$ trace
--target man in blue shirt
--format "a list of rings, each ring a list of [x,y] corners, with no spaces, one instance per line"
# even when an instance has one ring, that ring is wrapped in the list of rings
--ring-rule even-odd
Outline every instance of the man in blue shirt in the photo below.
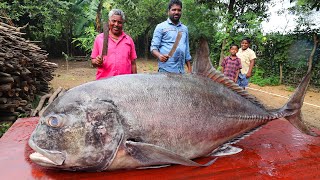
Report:
[[[168,6],[168,14],[169,18],[165,21],[157,25],[154,32],[153,37],[151,44],[150,50],[153,55],[158,58],[158,67],[159,67],[158,71],[161,72],[180,73],[184,73],[184,64],[187,64],[187,69],[190,74],[191,70],[191,58],[189,46],[189,41],[188,28],[180,22],[180,18],[182,13],[182,2],[179,0],[171,0]],[[169,57],[169,53],[172,48],[177,36],[178,32],[182,32],[182,36],[177,48],[172,57]]]

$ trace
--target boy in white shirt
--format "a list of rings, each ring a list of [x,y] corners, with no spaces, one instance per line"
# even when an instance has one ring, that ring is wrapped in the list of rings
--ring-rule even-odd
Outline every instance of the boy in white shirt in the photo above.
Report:
[[[249,48],[251,41],[249,38],[243,38],[241,41],[241,47],[236,55],[241,59],[242,68],[240,71],[237,83],[239,84],[239,86],[243,87],[243,89],[248,86],[249,80],[252,75],[252,71],[255,63],[256,56],[255,52],[251,49]]]

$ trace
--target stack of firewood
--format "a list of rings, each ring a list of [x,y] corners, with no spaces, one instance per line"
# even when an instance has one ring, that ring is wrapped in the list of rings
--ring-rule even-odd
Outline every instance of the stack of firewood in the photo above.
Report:
[[[19,29],[0,22],[0,121],[15,121],[18,115],[22,114],[26,116],[30,115],[31,109],[31,104],[37,95],[40,96],[49,92],[49,83],[53,78],[53,71],[57,68],[57,64],[53,63],[47,61],[47,52],[34,44],[21,37],[22,34]]]

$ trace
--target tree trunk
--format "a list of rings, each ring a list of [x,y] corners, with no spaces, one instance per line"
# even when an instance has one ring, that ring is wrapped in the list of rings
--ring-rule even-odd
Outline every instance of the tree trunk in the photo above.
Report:
[[[148,59],[149,49],[149,43],[148,34],[146,34],[144,39],[145,41],[144,46],[145,44],[145,49],[144,47],[145,51],[144,56],[146,60]]]
[[[145,33],[144,38],[144,43],[145,41],[144,45],[144,49],[145,49],[144,55],[145,59],[148,59],[149,51],[149,43],[150,45],[149,40],[149,36],[150,32],[149,32],[151,28],[152,27],[148,27],[148,29],[147,27],[145,31],[144,35]]]
[[[224,55],[224,51],[227,41],[227,39],[224,39],[222,43],[221,48],[220,56],[219,65],[217,66],[220,66],[225,56]]]
[[[280,67],[280,76],[279,83],[282,84],[283,74],[283,66],[281,62]]]
[[[234,17],[234,8],[236,0],[230,0],[229,4],[228,5],[228,20],[226,28],[226,34],[230,34],[231,30],[228,25],[231,24],[232,21]],[[222,43],[221,48],[220,56],[219,65],[221,64],[225,56],[224,55],[224,51],[225,47],[227,44],[227,38],[225,38]]]
[[[102,25],[101,20],[102,14],[101,14],[103,2],[103,0],[100,0],[97,10],[96,15],[96,31],[100,33],[102,32]]]
[[[70,40],[69,42],[70,37],[68,32],[70,31],[67,31],[66,36],[67,36],[66,39],[66,46],[67,52],[66,53],[69,57],[70,55]],[[68,26],[66,27],[71,27],[69,26]]]

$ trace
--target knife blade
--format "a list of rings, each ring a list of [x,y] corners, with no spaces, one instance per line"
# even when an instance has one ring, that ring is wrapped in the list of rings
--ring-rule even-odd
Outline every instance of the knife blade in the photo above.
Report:
[[[108,39],[109,33],[108,22],[105,22],[103,28],[104,37],[103,42],[102,54],[101,57],[103,61],[103,56],[107,55],[108,47]]]
[[[177,47],[182,36],[182,32],[180,30],[178,33],[175,41],[172,48],[168,54],[169,57],[172,57],[177,48]]]

